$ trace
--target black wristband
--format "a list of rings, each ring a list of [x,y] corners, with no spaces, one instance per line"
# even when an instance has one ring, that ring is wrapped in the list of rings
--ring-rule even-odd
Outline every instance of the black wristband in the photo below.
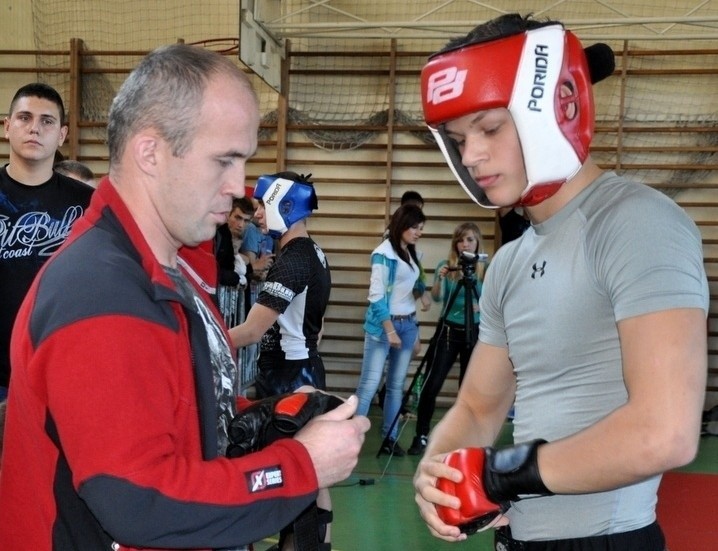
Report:
[[[512,501],[519,501],[522,495],[554,495],[543,483],[540,475],[537,462],[537,449],[547,441],[543,440],[535,440],[499,450],[490,447],[485,448],[486,460],[484,465],[483,480],[487,496],[495,502],[500,504]]]

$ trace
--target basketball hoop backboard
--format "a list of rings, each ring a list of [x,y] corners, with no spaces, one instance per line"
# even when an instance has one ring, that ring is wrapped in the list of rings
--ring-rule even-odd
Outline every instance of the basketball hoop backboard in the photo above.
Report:
[[[270,86],[279,92],[281,85],[281,63],[285,55],[284,42],[274,37],[264,28],[259,20],[254,17],[259,13],[255,7],[255,2],[250,0],[242,0],[240,14],[240,60],[250,69],[264,80]]]

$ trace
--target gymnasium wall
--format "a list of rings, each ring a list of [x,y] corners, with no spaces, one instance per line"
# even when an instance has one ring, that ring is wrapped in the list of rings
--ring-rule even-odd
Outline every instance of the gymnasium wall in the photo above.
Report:
[[[318,212],[311,218],[309,230],[329,256],[334,283],[321,350],[328,368],[330,386],[345,393],[355,389],[361,360],[363,335],[361,327],[369,278],[369,257],[402,193],[411,188],[425,196],[428,221],[420,245],[429,277],[447,252],[452,229],[468,219],[480,223],[486,252],[493,256],[496,236],[494,213],[471,203],[451,175],[421,121],[417,76],[428,55],[446,39],[336,37],[331,39],[292,38],[284,71],[284,97],[255,77],[263,118],[259,151],[249,165],[249,184],[260,174],[283,168],[313,174],[320,200]],[[710,375],[708,405],[718,402],[718,120],[718,41],[636,41],[620,39],[607,30],[605,39],[617,52],[615,75],[596,86],[597,126],[592,153],[602,167],[613,169],[663,191],[685,209],[701,229],[711,292],[711,310],[708,322]],[[0,115],[5,115],[13,92],[26,81],[41,80],[56,86],[65,97],[71,117],[71,135],[62,153],[87,163],[98,175],[107,172],[107,153],[104,141],[106,111],[116,90],[140,57],[155,46],[180,40],[220,51],[237,60],[239,15],[238,2],[125,2],[111,4],[100,0],[66,1],[7,0],[0,10]],[[436,303],[429,312],[420,314],[423,347],[432,336],[440,308]],[[447,401],[456,391],[455,373],[442,394]],[[7,142],[0,140],[0,162],[7,161]]]

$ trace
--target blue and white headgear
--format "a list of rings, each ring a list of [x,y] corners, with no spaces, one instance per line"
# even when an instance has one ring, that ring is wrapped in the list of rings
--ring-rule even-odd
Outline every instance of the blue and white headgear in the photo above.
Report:
[[[282,172],[277,174],[260,176],[254,190],[254,198],[263,201],[268,233],[272,238],[280,238],[295,223],[308,217],[318,206],[316,193],[310,180],[311,174],[306,176],[290,172]]]

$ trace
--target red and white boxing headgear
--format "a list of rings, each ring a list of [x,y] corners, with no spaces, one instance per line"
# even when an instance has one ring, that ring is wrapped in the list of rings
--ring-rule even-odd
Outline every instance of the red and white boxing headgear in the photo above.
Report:
[[[557,23],[495,40],[468,45],[433,55],[421,72],[422,101],[425,119],[456,178],[471,198],[482,206],[496,208],[461,162],[461,155],[454,141],[445,134],[444,123],[471,113],[496,108],[508,108],[516,126],[523,155],[528,184],[517,205],[536,205],[554,194],[563,183],[577,173],[588,155],[594,125],[594,106],[590,74],[583,48],[577,37]]]

